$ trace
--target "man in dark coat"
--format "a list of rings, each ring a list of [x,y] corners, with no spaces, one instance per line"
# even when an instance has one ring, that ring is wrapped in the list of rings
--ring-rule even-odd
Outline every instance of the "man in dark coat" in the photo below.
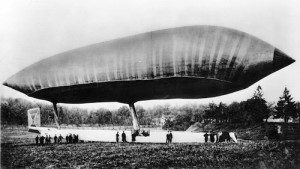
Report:
[[[73,141],[72,134],[69,134],[69,143],[73,143],[71,142]]]
[[[126,139],[126,135],[123,130],[122,137],[122,142],[127,142]]]
[[[214,133],[210,133],[210,141],[213,142],[215,141],[215,137],[214,139],[215,134]]]
[[[42,135],[40,138],[40,144],[43,145],[44,145],[44,141],[45,137]]]
[[[120,142],[119,141],[119,132],[117,132],[116,137],[116,143]]]
[[[205,144],[208,140],[208,135],[207,131],[204,135],[205,139]]]
[[[36,143],[37,146],[38,144],[39,139],[38,134],[35,139]]]
[[[57,137],[55,133],[54,140],[55,145],[57,142]]]
[[[173,136],[171,131],[170,130],[169,138],[169,142],[172,143],[172,140]]]
[[[168,133],[166,135],[166,143],[168,144],[170,140],[170,135],[168,130]]]
[[[51,142],[51,136],[49,134],[48,140],[48,144],[52,143]]]
[[[76,136],[77,135],[73,134],[73,143],[76,143]]]
[[[78,143],[79,141],[79,135],[77,135],[79,134],[75,135],[75,142]]]
[[[61,133],[58,138],[58,143],[62,143],[63,136],[62,138]]]
[[[46,135],[45,139],[45,143],[47,146],[48,142],[48,135]]]
[[[70,136],[66,135],[66,143],[69,143],[69,137]]]
[[[136,140],[136,133],[133,133],[132,136],[132,142],[135,142]]]

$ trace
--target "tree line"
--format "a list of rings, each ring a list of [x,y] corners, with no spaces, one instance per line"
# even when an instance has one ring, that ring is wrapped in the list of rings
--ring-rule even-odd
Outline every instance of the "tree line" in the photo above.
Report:
[[[258,86],[253,95],[253,96],[245,101],[237,102],[233,102],[228,105],[224,103],[209,103],[208,105],[196,104],[188,104],[181,106],[171,106],[168,104],[155,106],[151,108],[146,109],[138,105],[136,109],[140,125],[155,125],[155,119],[159,120],[163,117],[165,117],[163,128],[166,128],[176,130],[186,130],[188,127],[196,122],[211,123],[242,123],[246,125],[250,125],[263,122],[271,116],[275,118],[283,118],[285,123],[291,118],[299,118],[300,103],[294,101],[287,88],[285,88],[283,94],[279,98],[277,104],[267,102],[263,97],[262,87]],[[79,126],[83,124],[91,125],[132,126],[132,121],[130,111],[128,106],[123,106],[116,110],[109,110],[104,108],[88,111],[87,109],[71,107],[60,105],[58,108],[58,112],[59,122],[62,124]],[[41,121],[42,125],[50,125],[54,123],[53,105],[40,102],[42,103],[33,103],[23,99],[2,98],[1,107],[1,125],[27,125],[27,109],[39,107],[41,114]]]
[[[294,101],[287,88],[285,88],[283,93],[280,97],[276,105],[273,103],[267,102],[263,96],[262,88],[258,86],[253,95],[253,96],[245,101],[237,102],[233,102],[228,105],[224,103],[220,102],[219,104],[213,103],[209,103],[203,110],[197,109],[191,109],[191,107],[186,107],[182,109],[184,113],[179,114],[174,120],[168,120],[166,124],[162,128],[168,128],[176,130],[185,130],[192,124],[196,122],[211,123],[229,123],[242,124],[245,126],[266,122],[271,115],[275,119],[281,118],[284,119],[284,123],[287,123],[289,119],[294,119],[298,118],[300,125],[300,103]]]

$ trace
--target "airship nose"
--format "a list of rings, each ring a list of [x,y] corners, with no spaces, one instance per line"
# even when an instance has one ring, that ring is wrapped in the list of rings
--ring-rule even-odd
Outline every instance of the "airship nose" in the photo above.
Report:
[[[294,61],[295,63],[295,60],[288,56],[284,53],[278,49],[275,49],[274,52],[273,63],[273,67],[275,70],[275,71],[287,66],[293,63]]]

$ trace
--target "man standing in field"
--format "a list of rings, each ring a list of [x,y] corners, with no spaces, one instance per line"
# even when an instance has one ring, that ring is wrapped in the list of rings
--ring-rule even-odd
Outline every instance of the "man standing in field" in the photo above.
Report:
[[[66,143],[69,143],[69,137],[67,133],[66,138]]]
[[[35,139],[36,143],[37,146],[38,144],[39,139],[38,134]]]
[[[166,143],[168,144],[170,139],[169,130],[168,133],[166,135]]]
[[[120,142],[119,141],[119,132],[117,132],[116,137],[116,143]]]
[[[58,138],[58,143],[62,143],[63,136],[62,138],[61,133]]]
[[[124,142],[128,142],[126,140],[126,135],[123,130],[122,136],[122,140],[123,144]]]
[[[169,142],[172,143],[172,140],[173,136],[171,131],[170,130],[169,138]]]
[[[44,145],[44,141],[45,137],[42,135],[40,138],[40,145],[44,146],[42,145]]]
[[[55,145],[57,142],[57,137],[55,133],[54,140]]]
[[[75,135],[75,142],[78,143],[79,141],[79,135],[77,135],[79,134]]]
[[[136,133],[133,133],[132,136],[132,142],[134,143],[136,140]]]
[[[69,143],[72,143],[73,140],[72,135],[70,132],[69,137]]]
[[[49,145],[51,142],[51,136],[49,134],[48,143]]]
[[[45,139],[45,143],[47,146],[48,142],[48,135],[46,135]]]
[[[210,141],[213,142],[215,141],[214,136],[216,135],[214,133],[210,133]]]
[[[208,134],[207,131],[204,135],[205,139],[205,143],[207,143],[208,139]]]

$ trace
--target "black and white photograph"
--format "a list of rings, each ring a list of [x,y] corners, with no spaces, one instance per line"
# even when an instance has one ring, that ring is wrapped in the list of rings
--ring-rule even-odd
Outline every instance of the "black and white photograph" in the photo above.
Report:
[[[2,0],[0,4],[0,44],[1,160],[1,168],[7,169],[24,168],[74,168],[78,169],[95,168],[222,168],[296,169],[300,167],[300,3],[296,0],[285,1],[275,0],[134,0]]]

